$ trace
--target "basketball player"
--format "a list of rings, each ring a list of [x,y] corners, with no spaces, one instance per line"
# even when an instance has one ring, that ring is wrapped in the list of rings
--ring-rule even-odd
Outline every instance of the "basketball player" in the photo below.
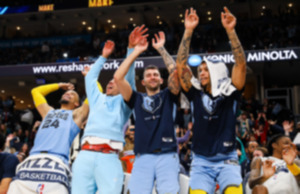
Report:
[[[70,193],[70,170],[68,166],[69,154],[69,150],[73,140],[80,130],[79,128],[86,119],[89,111],[88,104],[84,103],[80,106],[79,101],[79,97],[72,84],[68,83],[58,83],[54,84],[49,84],[37,87],[32,90],[32,94],[35,105],[43,120],[36,135],[33,147],[30,152],[30,156],[17,167],[16,176],[10,186],[8,193],[12,194],[19,193]],[[59,89],[67,90],[62,96],[60,102],[61,106],[60,109],[55,109],[48,104],[45,98],[46,95]]]
[[[97,190],[102,194],[114,194],[121,193],[123,181],[123,170],[118,155],[119,151],[123,150],[124,137],[123,136],[123,127],[130,117],[131,111],[124,101],[122,97],[119,93],[119,89],[113,79],[108,83],[106,89],[106,95],[97,90],[97,82],[99,74],[106,60],[113,51],[115,44],[111,41],[106,41],[102,54],[85,77],[85,85],[88,101],[89,99],[90,112],[82,140],[82,147],[73,165],[72,194],[94,194]],[[140,40],[145,36],[144,34],[147,30],[142,26],[140,27],[136,27],[131,33],[129,37],[128,56]],[[133,64],[127,75],[127,79],[133,89],[135,90],[135,68]]]
[[[290,138],[281,134],[277,134],[271,138],[268,144],[268,149],[271,156],[269,157],[259,157],[255,158],[251,164],[251,171],[249,181],[249,185],[252,190],[252,194],[283,194],[281,193],[289,194],[293,194],[300,193],[298,182],[300,181],[300,161],[296,158],[297,154],[297,150],[295,145],[291,142]],[[249,190],[247,193],[251,193]]]
[[[124,78],[126,73],[129,69],[132,62],[143,52],[149,47],[146,38],[136,47],[131,55],[126,59],[115,73],[114,78],[125,101],[131,109],[134,109],[135,125],[135,134],[134,151],[136,155],[129,184],[129,188],[130,194],[151,194],[155,178],[156,180],[156,188],[159,194],[175,194],[179,192],[179,161],[177,153],[177,148],[174,125],[174,111],[176,111],[176,103],[178,98],[179,88],[179,83],[176,69],[175,62],[164,47],[165,40],[165,36],[163,32],[159,32],[152,41],[153,47],[159,52],[163,59],[170,74],[168,84],[168,88],[160,91],[160,87],[163,82],[157,67],[152,65],[145,68],[143,75],[142,85],[145,86],[146,93],[141,93],[134,91],[128,82]]]
[[[221,15],[221,20],[230,41],[235,61],[231,79],[228,76],[228,71],[224,63],[205,59],[199,66],[197,70],[198,80],[192,76],[192,72],[187,65],[187,62],[192,34],[198,23],[199,19],[194,9],[186,10],[185,17],[185,31],[178,51],[177,60],[177,68],[181,86],[192,105],[193,118],[194,118],[192,147],[193,155],[193,160],[191,165],[190,194],[210,194],[214,193],[215,186],[217,181],[220,186],[221,193],[230,194],[242,194],[242,181],[237,153],[235,150],[235,128],[237,104],[241,96],[241,91],[245,84],[246,72],[246,61],[243,49],[235,31],[236,19],[225,6]]]

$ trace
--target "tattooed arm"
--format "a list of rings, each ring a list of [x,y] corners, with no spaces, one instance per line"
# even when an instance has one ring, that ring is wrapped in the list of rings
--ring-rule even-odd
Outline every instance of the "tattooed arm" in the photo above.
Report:
[[[256,185],[260,185],[262,184],[272,176],[274,175],[276,170],[274,165],[273,167],[272,165],[274,161],[270,160],[262,161],[261,158],[255,157],[251,163],[251,168],[249,180],[248,179],[249,186],[252,190]],[[262,169],[262,173],[261,171]]]
[[[177,55],[176,66],[178,73],[179,80],[182,88],[187,92],[191,88],[192,84],[191,83],[191,79],[193,75],[191,70],[187,64],[187,61],[189,53],[189,49],[192,36],[192,34],[197,25],[198,25],[199,19],[197,15],[195,10],[191,7],[189,15],[187,10],[186,9],[185,16],[185,29],[183,37],[179,47]]]
[[[155,48],[162,57],[168,71],[170,75],[169,74],[168,81],[168,87],[171,93],[172,93],[175,95],[177,95],[179,93],[180,87],[177,73],[174,59],[172,58],[168,52],[164,47],[165,41],[165,36],[164,32],[160,31],[158,34],[154,34],[155,38],[152,39],[152,44],[153,48]]]
[[[239,90],[240,90],[244,87],[246,78],[246,60],[243,48],[236,33],[234,28],[236,24],[236,19],[234,15],[226,8],[228,7],[224,7],[224,12],[221,12],[221,18],[222,24],[226,31],[229,39],[231,43],[231,46],[235,61],[235,64],[232,71],[232,82],[235,87]]]

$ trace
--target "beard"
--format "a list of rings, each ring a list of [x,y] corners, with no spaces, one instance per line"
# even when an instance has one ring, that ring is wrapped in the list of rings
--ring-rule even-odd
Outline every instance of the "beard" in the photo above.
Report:
[[[67,100],[62,99],[58,102],[62,105],[63,104],[69,104],[69,101]]]
[[[160,88],[160,86],[158,85],[154,87],[147,87],[147,89],[153,92],[159,90]]]

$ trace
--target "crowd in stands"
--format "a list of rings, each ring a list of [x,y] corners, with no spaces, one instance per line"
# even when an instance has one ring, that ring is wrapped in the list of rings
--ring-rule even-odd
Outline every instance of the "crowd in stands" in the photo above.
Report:
[[[122,38],[128,36],[133,27],[132,25],[128,25],[127,29],[121,29],[113,30],[107,34],[102,30],[94,31],[91,35],[91,41],[87,42],[83,40],[79,40],[71,45],[52,45],[46,41],[41,45],[33,47],[22,47],[0,48],[0,65],[19,64],[27,64],[53,62],[70,61],[79,61],[88,60],[99,55],[99,48],[103,47],[105,40],[110,39],[118,43],[114,52],[111,57],[114,58],[121,58],[125,56],[127,42]],[[240,37],[242,43],[245,50],[273,49],[278,48],[296,47],[300,45],[299,20],[297,16],[292,12],[286,13],[282,13],[278,16],[273,16],[268,12],[263,16],[255,20],[240,20],[236,29]],[[199,25],[193,36],[191,46],[191,53],[206,53],[226,51],[230,50],[226,35],[222,30],[221,24],[208,23]],[[171,55],[175,55],[180,41],[180,36],[184,30],[181,24],[169,25],[165,22],[160,26],[149,26],[150,31],[149,34],[151,35],[160,30],[164,31],[166,35],[166,48]],[[158,56],[153,48],[146,51],[142,56]],[[62,56],[66,52],[68,56]],[[18,37],[22,39],[23,37]]]

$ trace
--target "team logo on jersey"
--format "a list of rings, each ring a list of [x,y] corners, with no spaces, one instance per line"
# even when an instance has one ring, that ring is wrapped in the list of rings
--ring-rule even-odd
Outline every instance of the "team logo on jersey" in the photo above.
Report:
[[[205,109],[209,114],[213,114],[215,112],[216,106],[217,105],[216,100],[212,100],[208,95],[204,94],[202,97],[202,99],[203,105]]]
[[[213,114],[214,114],[217,108],[218,104],[222,103],[220,102],[225,98],[221,96],[215,99],[211,99],[207,94],[203,94],[202,97],[202,102],[205,109],[208,113],[212,115]]]
[[[155,102],[155,99],[153,98],[148,96],[144,96],[143,98],[143,102],[142,107],[144,110],[153,114],[155,111],[159,109],[162,103],[162,100],[159,96]]]
[[[43,194],[43,189],[44,191],[45,184],[38,184],[37,189],[36,190],[37,194]]]

